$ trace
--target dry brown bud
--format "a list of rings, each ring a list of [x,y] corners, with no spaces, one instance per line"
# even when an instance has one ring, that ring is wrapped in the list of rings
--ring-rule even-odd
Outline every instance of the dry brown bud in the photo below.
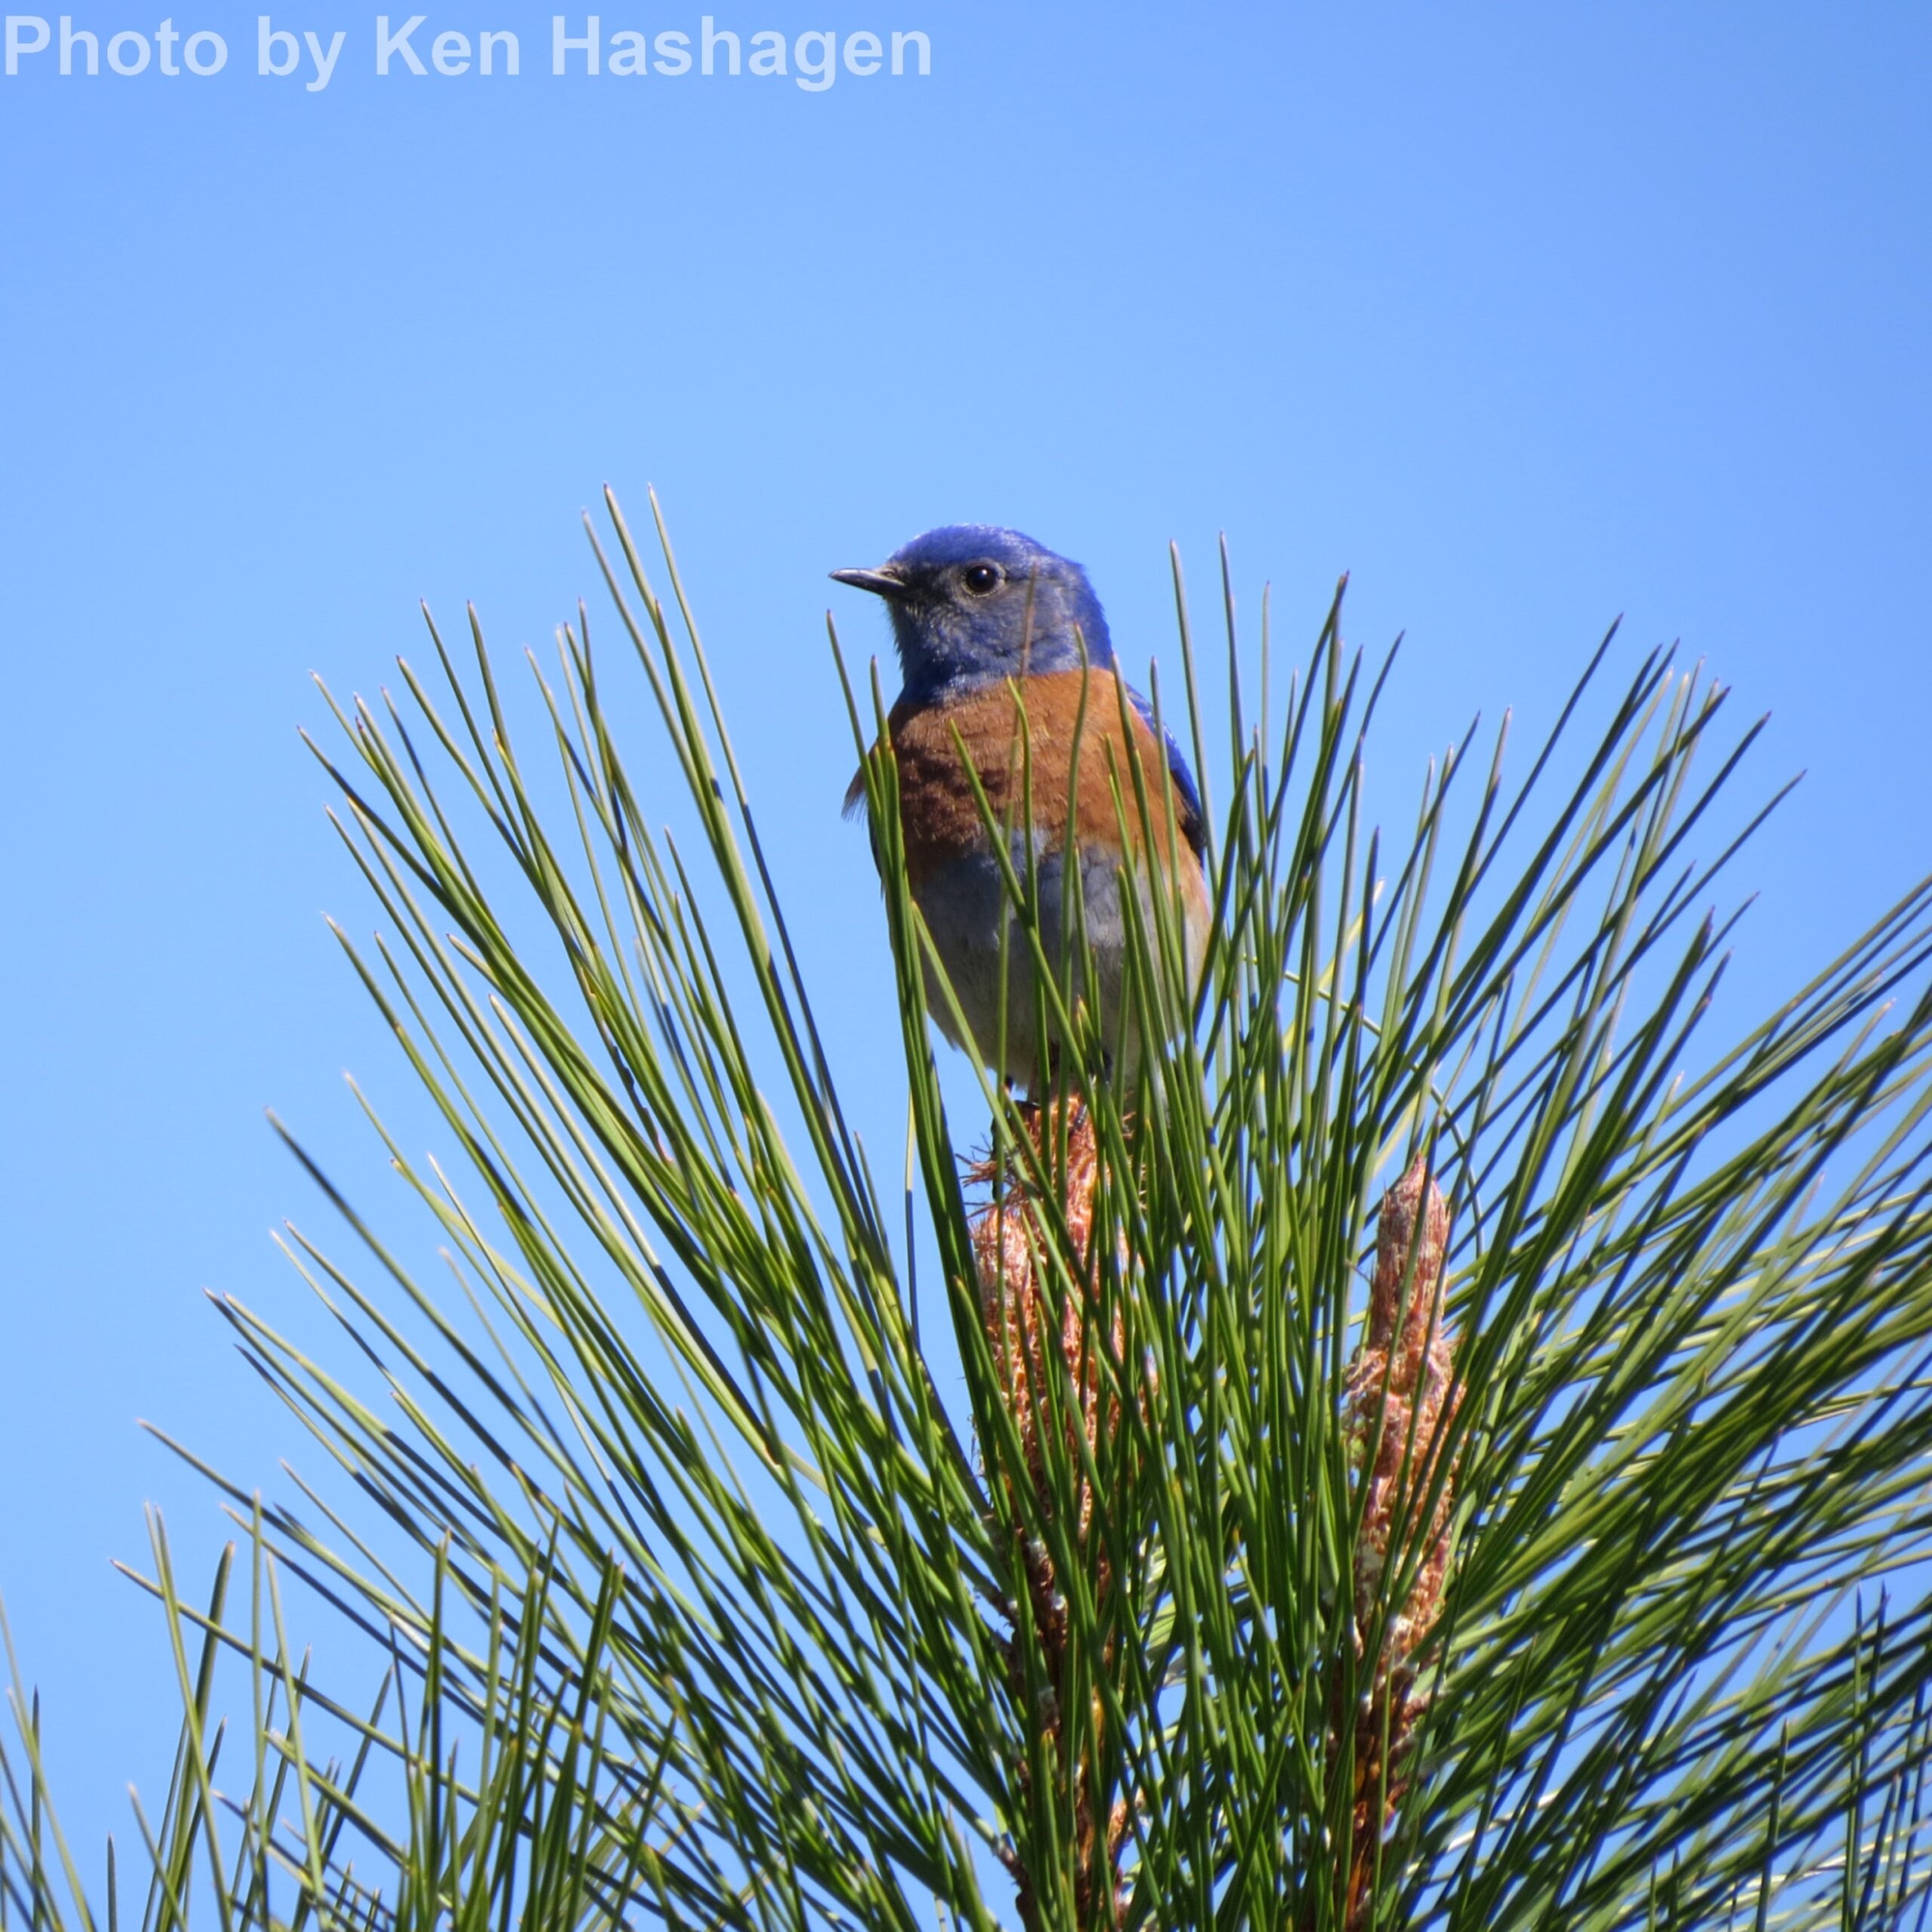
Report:
[[[1068,1102],[1064,1115],[1053,1106],[1026,1110],[1026,1128],[1044,1171],[1053,1177],[1072,1247],[1072,1283],[1054,1278],[1051,1220],[1021,1174],[989,1161],[968,1177],[992,1189],[992,1197],[969,1222],[983,1324],[1023,1454],[1025,1479],[1042,1506],[1055,1508],[1047,1479],[1054,1417],[1064,1430],[1059,1452],[1078,1468],[1081,1445],[1097,1452],[1112,1437],[1120,1420],[1119,1396],[1109,1389],[1109,1365],[1121,1362],[1124,1325],[1116,1313],[1104,1338],[1089,1332],[1100,1278],[1092,1235],[1100,1161],[1091,1118],[1078,1102]],[[1074,1802],[1074,1916],[1081,1927],[1110,1927],[1117,1923],[1121,1897],[1118,1863],[1128,1825],[1126,1806],[1117,1803],[1103,1829],[1097,1829],[1089,1780],[1088,1739],[1099,1739],[1104,1706],[1094,1702],[1088,1737],[1069,1737],[1064,1700],[1069,1609],[1045,1543],[1026,1537],[1014,1552],[1026,1583],[1036,1654],[1024,1657],[1008,1641],[1009,1680],[1017,1698],[1023,1695],[1031,1672],[1045,1678],[1030,1705],[1035,1734],[1048,1740]],[[1008,1854],[1022,1926],[1035,1926],[1039,1911],[1032,1878],[1016,1854]],[[1087,1544],[1095,1505],[1090,1483],[1078,1481],[1072,1527],[1077,1546]],[[1092,1583],[1097,1598],[1109,1588],[1106,1559],[1094,1552]],[[1023,1789],[1032,1774],[1024,1759],[1017,1769]]]
[[[1379,1612],[1390,1608],[1353,1723],[1355,1845],[1348,1924],[1366,1924],[1376,1853],[1407,1782],[1404,1765],[1426,1700],[1417,1681],[1439,1611],[1451,1562],[1454,1458],[1442,1468],[1448,1434],[1462,1397],[1454,1377],[1454,1338],[1445,1326],[1443,1271],[1451,1229],[1447,1208],[1420,1155],[1380,1204],[1375,1266],[1363,1341],[1349,1368],[1346,1417],[1367,1491],[1354,1570],[1358,1654],[1366,1648]],[[1420,1550],[1420,1561],[1400,1603],[1386,1606],[1387,1571]]]
[[[1063,1192],[1060,1204],[1079,1272],[1062,1299],[1046,1258],[1052,1248],[1048,1224],[1022,1176],[986,1163],[968,1177],[993,1184],[994,1198],[972,1216],[970,1227],[984,1327],[998,1366],[1007,1404],[1025,1450],[1028,1475],[1037,1488],[1044,1479],[1047,1450],[1043,1420],[1055,1407],[1054,1382],[1064,1374],[1074,1385],[1086,1443],[1094,1447],[1101,1440],[1105,1369],[1095,1338],[1088,1335],[1088,1299],[1097,1286],[1097,1269],[1091,1245],[1100,1158],[1091,1115],[1076,1102],[1070,1102],[1066,1121]],[[1044,1168],[1054,1171],[1060,1114],[1051,1106],[1028,1110],[1029,1131]],[[1106,1401],[1107,1433],[1118,1420],[1118,1400]],[[1091,1498],[1083,1496],[1079,1527],[1083,1534],[1091,1515]],[[1116,1319],[1109,1352],[1118,1359],[1121,1338]]]

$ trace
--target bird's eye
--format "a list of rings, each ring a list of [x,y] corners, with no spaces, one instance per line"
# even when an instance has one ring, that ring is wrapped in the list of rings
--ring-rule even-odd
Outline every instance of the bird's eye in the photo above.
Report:
[[[997,565],[986,561],[979,561],[968,565],[961,573],[961,581],[969,592],[977,596],[983,596],[994,590],[1002,580],[1003,573]]]

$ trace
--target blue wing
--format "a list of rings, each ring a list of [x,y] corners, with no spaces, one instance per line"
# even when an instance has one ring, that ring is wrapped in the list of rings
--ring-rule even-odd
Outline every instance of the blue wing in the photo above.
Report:
[[[1205,857],[1204,824],[1198,792],[1192,773],[1173,735],[1157,723],[1151,703],[1137,690],[1122,679],[1129,701],[1151,731],[1158,732],[1177,796],[1177,819],[1179,829],[1198,860]]]

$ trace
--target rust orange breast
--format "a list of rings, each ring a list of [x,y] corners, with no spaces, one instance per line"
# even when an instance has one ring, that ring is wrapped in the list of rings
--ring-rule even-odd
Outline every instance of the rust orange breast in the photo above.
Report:
[[[951,861],[984,850],[983,825],[960,752],[970,760],[996,817],[1019,829],[1024,792],[1030,792],[1032,829],[1050,846],[1065,840],[1071,806],[1077,842],[1084,847],[1118,849],[1124,824],[1128,852],[1137,858],[1145,849],[1148,829],[1164,867],[1172,862],[1168,820],[1171,783],[1163,751],[1145,722],[1128,705],[1124,731],[1121,698],[1112,672],[1078,669],[1029,676],[1017,688],[1004,681],[940,706],[894,707],[887,724],[899,766],[900,801],[909,872],[916,882]],[[1132,761],[1138,761],[1152,823],[1143,829],[1136,792]],[[1175,800],[1175,824],[1184,816]]]

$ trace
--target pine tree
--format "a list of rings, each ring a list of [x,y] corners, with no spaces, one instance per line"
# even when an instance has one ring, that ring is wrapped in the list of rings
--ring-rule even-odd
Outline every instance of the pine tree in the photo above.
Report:
[[[344,1247],[291,1229],[288,1252],[354,1346],[337,1362],[227,1298],[220,1314],[340,1478],[269,1500],[210,1469],[240,1525],[248,1587],[186,1599],[158,1521],[144,1580],[162,1604],[185,1718],[172,1786],[139,1824],[143,1927],[585,1928],[623,1926],[1111,1928],[1890,1927],[1924,1914],[1931,1224],[1932,885],[1923,885],[1735,1044],[1706,1040],[1730,924],[1703,909],[1744,842],[1715,831],[1752,730],[1721,749],[1724,694],[1647,655],[1604,698],[1607,638],[1521,781],[1465,739],[1429,771],[1412,833],[1387,843],[1365,823],[1364,754],[1384,679],[1342,645],[1339,594],[1278,721],[1244,715],[1230,590],[1229,753],[1212,763],[1176,563],[1195,768],[1208,780],[1216,930],[1196,1001],[1161,895],[1134,932],[1130,994],[1138,1037],[1174,1042],[1118,1081],[1075,984],[1040,983],[1067,1051],[1060,1091],[1035,1108],[986,1081],[971,1119],[948,1116],[923,1002],[929,943],[906,886],[889,756],[866,758],[910,1109],[903,1191],[881,1186],[846,1117],[669,542],[666,608],[614,503],[601,564],[620,635],[595,657],[580,617],[516,728],[475,620],[467,667],[432,627],[435,683],[405,663],[396,703],[335,709],[338,825],[380,912],[375,939],[337,936],[440,1121],[443,1155],[419,1162],[369,1114],[448,1267],[426,1273],[313,1165]],[[68,1856],[42,1780],[38,1707],[17,1687],[0,1807],[0,1924],[98,1932],[123,1909]],[[314,1681],[289,1628],[299,1614],[367,1638],[369,1682]],[[648,690],[662,744],[629,763],[605,706]],[[685,851],[653,826],[679,780],[699,842]],[[877,737],[878,691],[851,704],[855,747]],[[1017,875],[1017,943],[1046,949]]]

